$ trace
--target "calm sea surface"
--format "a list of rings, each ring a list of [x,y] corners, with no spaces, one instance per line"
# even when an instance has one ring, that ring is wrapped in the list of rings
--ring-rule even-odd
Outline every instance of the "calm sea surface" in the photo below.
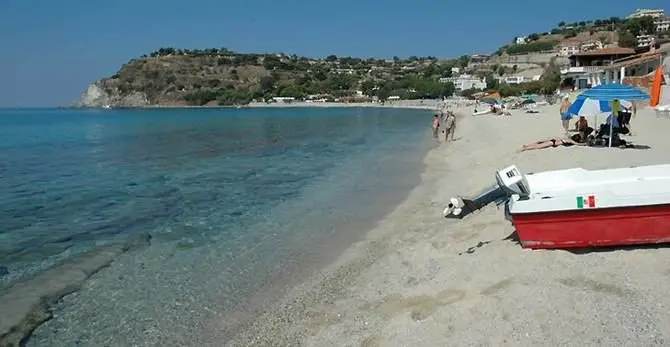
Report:
[[[269,275],[299,247],[322,246],[331,238],[348,239],[364,232],[357,227],[369,226],[400,202],[418,181],[423,157],[431,143],[429,134],[430,114],[425,111],[390,109],[321,109],[288,108],[282,109],[58,110],[54,109],[0,110],[0,265],[9,271],[0,271],[0,285],[41,270],[60,260],[114,240],[149,232],[156,243],[174,243],[175,249],[188,250],[215,242],[231,259],[227,269],[234,275],[243,266],[246,273]]]

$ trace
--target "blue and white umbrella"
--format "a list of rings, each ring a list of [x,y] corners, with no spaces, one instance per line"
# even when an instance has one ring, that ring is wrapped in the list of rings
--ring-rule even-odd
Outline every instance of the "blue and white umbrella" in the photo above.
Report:
[[[567,111],[570,114],[577,116],[597,116],[601,114],[608,113],[612,111],[610,102],[606,100],[599,100],[581,96],[580,94]],[[628,108],[632,105],[630,101],[624,100],[620,100],[621,106]]]
[[[622,101],[626,100],[629,106],[631,101],[649,100],[650,96],[641,90],[635,87],[623,84],[612,83],[597,86],[587,90],[580,94],[568,111],[574,114],[578,114],[584,106],[584,104],[596,106],[586,106],[590,108],[583,112],[593,112],[601,110],[594,115],[606,112],[611,112],[610,101],[619,100],[624,107],[629,107]],[[610,135],[612,132],[613,122],[610,122]],[[609,136],[609,145],[611,148],[612,136]],[[589,99],[594,100],[595,103],[588,101]]]

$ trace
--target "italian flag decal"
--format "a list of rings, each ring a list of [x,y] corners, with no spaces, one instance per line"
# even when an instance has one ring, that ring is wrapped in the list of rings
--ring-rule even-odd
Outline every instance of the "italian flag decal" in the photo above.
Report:
[[[590,195],[588,196],[578,196],[576,199],[577,204],[577,208],[583,209],[584,208],[596,208],[595,197],[594,195]]]

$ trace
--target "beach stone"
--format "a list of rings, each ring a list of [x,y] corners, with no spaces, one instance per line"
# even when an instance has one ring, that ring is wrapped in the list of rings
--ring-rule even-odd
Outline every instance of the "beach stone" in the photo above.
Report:
[[[130,238],[123,242],[109,244],[95,249],[80,256],[53,267],[32,278],[15,283],[0,293],[0,343],[0,347],[22,345],[37,327],[44,322],[52,318],[52,314],[49,310],[49,306],[61,298],[80,289],[85,280],[100,270],[110,265],[113,260],[123,253],[150,244],[151,236],[146,234]]]

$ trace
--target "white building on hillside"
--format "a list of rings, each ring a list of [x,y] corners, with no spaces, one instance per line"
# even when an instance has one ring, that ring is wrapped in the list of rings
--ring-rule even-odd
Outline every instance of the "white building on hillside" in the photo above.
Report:
[[[632,14],[627,17],[628,19],[635,18],[639,18],[647,16],[656,18],[665,16],[664,10],[662,9],[636,9]]]
[[[478,77],[466,74],[455,77],[450,77],[440,78],[438,82],[445,83],[453,83],[456,90],[460,91],[472,89],[478,89],[482,90],[487,88],[487,84],[485,79],[479,79]]]
[[[527,41],[527,36],[518,36],[520,37],[515,37],[515,43],[518,44],[525,44]]]
[[[656,31],[659,32],[664,32],[670,30],[670,17],[660,17],[655,19],[654,24],[655,22]]]
[[[587,40],[589,41],[582,42],[580,46],[580,50],[583,51],[588,51],[593,50],[600,49],[604,48],[604,44],[599,40]]]
[[[637,46],[641,48],[645,47],[649,47],[655,44],[655,40],[654,36],[648,35],[641,35],[636,37],[637,39]]]
[[[543,68],[536,68],[527,70],[514,74],[515,75],[496,77],[496,78],[500,83],[504,83],[512,85],[517,84],[526,83],[540,80],[544,70]]]
[[[559,45],[559,54],[560,56],[567,57],[571,56],[580,52],[580,42],[576,41],[568,41]]]

